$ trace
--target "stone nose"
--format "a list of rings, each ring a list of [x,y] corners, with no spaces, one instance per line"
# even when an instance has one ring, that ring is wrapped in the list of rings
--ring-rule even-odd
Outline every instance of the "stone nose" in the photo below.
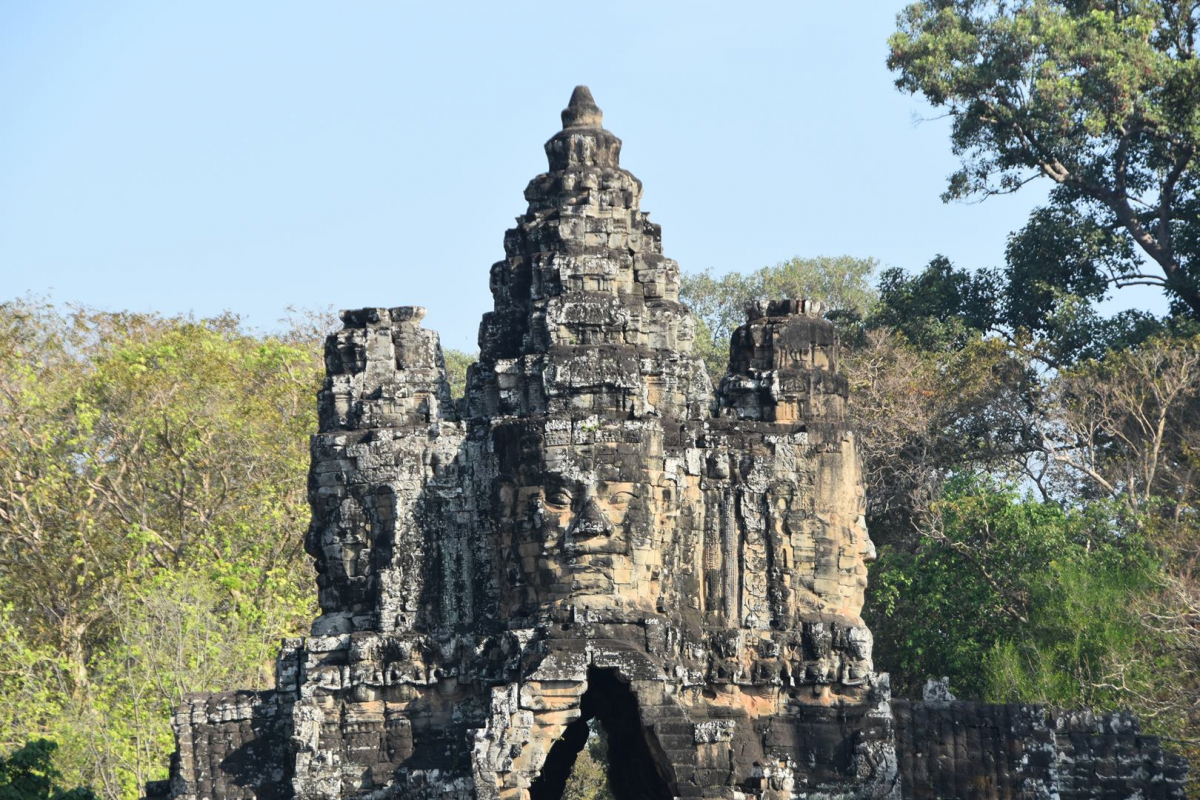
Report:
[[[589,494],[586,499],[580,511],[576,527],[577,534],[587,536],[610,535],[612,531],[612,526],[600,505],[594,496]]]

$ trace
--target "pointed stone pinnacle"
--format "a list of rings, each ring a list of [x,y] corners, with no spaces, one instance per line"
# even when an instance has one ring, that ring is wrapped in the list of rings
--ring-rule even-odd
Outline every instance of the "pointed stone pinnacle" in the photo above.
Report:
[[[564,129],[576,127],[595,128],[602,128],[602,112],[596,105],[589,88],[583,85],[575,86],[567,108],[563,110],[561,115]]]

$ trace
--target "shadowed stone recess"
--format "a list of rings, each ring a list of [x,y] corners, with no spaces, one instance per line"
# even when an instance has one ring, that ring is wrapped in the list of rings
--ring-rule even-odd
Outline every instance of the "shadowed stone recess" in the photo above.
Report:
[[[679,266],[663,255],[660,230],[639,207],[642,184],[619,165],[621,141],[607,130],[588,88],[577,87],[562,115],[563,128],[545,144],[550,169],[526,187],[527,211],[504,236],[505,257],[489,271],[495,309],[484,315],[464,398],[452,399],[436,333],[420,327],[424,309],[406,307],[342,312],[343,330],[329,337],[309,479],[312,520],[304,545],[315,560],[321,612],[308,637],[283,642],[274,691],[190,696],[173,718],[178,747],[168,781],[149,785],[147,795],[185,800],[249,798],[557,798],[593,717],[609,730],[617,798],[1182,797],[1183,766],[1127,718],[945,701],[892,701],[886,676],[873,669],[871,635],[860,616],[872,546],[864,522],[863,483],[853,434],[846,424],[847,381],[838,371],[838,336],[815,301],[792,300],[755,304],[733,336],[729,368],[716,389],[692,349],[695,323],[679,299]]]

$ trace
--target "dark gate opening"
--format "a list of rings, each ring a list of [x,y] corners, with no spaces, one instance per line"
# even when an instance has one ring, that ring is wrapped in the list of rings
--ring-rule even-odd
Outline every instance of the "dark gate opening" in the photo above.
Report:
[[[641,723],[636,698],[628,684],[620,679],[615,670],[590,668],[587,675],[588,687],[581,700],[581,717],[570,724],[548,754],[540,775],[530,787],[530,800],[560,800],[577,757],[586,744],[590,732],[589,723],[595,718],[607,733],[609,762],[608,767],[609,786],[616,800],[669,800],[673,798],[665,756],[658,749]]]

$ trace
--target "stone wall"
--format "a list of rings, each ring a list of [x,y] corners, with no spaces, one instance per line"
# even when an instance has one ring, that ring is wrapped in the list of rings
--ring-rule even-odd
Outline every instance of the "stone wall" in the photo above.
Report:
[[[1186,770],[1182,760],[1165,753],[1158,739],[1142,734],[1135,719],[1126,714],[1100,715],[1021,705],[991,705],[957,701],[929,702],[894,700],[893,707],[904,797],[918,798],[978,798],[1041,797],[1065,800],[1184,797]]]

